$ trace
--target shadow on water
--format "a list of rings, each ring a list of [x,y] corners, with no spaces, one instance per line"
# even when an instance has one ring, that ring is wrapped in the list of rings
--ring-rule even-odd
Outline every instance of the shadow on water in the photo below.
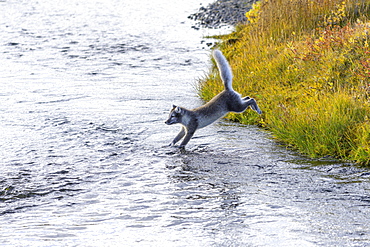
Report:
[[[242,232],[235,233],[240,240],[239,244],[248,243],[252,245],[261,243],[261,233],[263,237],[263,245],[277,244],[279,246],[290,246],[300,244],[307,246],[314,246],[328,243],[335,244],[347,239],[346,243],[350,243],[353,235],[357,235],[356,241],[368,241],[368,222],[357,215],[369,210],[369,174],[367,170],[356,168],[351,164],[343,163],[333,160],[321,160],[307,159],[273,144],[268,135],[252,127],[221,123],[216,125],[215,144],[195,144],[186,153],[172,148],[166,153],[171,156],[171,163],[165,166],[170,172],[169,179],[174,185],[174,195],[181,209],[178,217],[182,222],[193,221],[196,217],[198,222],[206,221],[204,225],[210,235],[216,229],[238,229]],[[204,139],[209,140],[208,132],[198,138],[199,143]],[[227,126],[228,131],[217,131],[217,128],[223,128]],[[356,225],[356,230],[350,230],[352,224]],[[249,144],[242,144],[242,140],[246,140]],[[226,141],[228,145],[219,144]],[[286,238],[280,238],[282,233]],[[244,146],[243,150],[237,147]]]

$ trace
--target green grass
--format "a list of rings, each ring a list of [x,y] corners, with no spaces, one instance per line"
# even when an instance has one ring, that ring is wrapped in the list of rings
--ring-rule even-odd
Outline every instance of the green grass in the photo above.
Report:
[[[229,114],[227,118],[247,124],[257,124],[270,130],[278,140],[284,141],[287,145],[313,157],[330,155],[344,160],[350,160],[366,165],[370,165],[370,106],[369,102],[370,90],[370,2],[363,0],[349,0],[345,1],[331,0],[268,0],[256,5],[247,15],[251,23],[237,26],[235,32],[222,37],[219,47],[230,62],[234,75],[233,88],[241,93],[255,98],[264,113],[262,117],[250,110],[242,114]],[[206,78],[199,83],[199,94],[204,100],[208,101],[223,89],[215,66]]]

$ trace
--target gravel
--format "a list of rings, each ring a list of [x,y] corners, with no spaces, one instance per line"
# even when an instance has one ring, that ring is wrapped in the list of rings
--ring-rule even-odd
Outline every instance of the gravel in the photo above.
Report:
[[[235,25],[239,23],[246,22],[247,20],[244,14],[251,9],[252,5],[257,0],[218,0],[205,7],[201,7],[197,13],[191,15],[187,17],[198,22],[192,27],[195,29],[199,29],[200,27],[213,28],[219,28],[223,26],[231,25]]]

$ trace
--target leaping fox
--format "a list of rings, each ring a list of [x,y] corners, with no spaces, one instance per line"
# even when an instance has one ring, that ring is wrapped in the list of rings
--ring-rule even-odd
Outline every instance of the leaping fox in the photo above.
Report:
[[[170,146],[174,145],[184,137],[179,147],[184,149],[196,130],[204,127],[224,116],[229,112],[235,112],[240,113],[246,110],[250,106],[252,110],[253,110],[260,114],[262,113],[254,99],[249,97],[242,98],[240,94],[233,90],[232,85],[232,72],[229,64],[220,50],[213,50],[213,56],[217,64],[225,89],[204,105],[192,110],[189,110],[185,108],[173,105],[173,107],[165,124],[170,125],[178,123],[182,125],[181,131],[177,135],[170,144]]]

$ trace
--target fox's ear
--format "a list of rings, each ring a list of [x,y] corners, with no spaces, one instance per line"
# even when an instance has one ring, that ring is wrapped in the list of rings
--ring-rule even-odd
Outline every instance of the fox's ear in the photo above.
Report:
[[[180,107],[176,107],[175,110],[176,113],[181,113],[181,108]]]
[[[176,105],[173,105],[173,109],[177,107]]]

